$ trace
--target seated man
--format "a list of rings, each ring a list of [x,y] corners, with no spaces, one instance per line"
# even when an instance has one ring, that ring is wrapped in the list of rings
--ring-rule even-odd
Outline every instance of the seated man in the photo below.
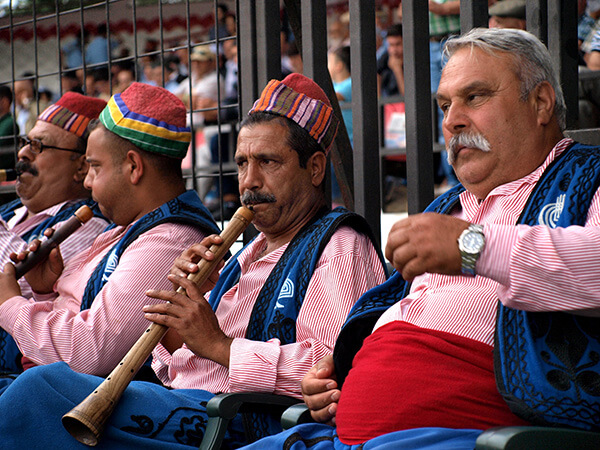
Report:
[[[13,265],[7,263],[4,273],[0,274],[0,326],[13,336],[24,356],[34,364],[41,365],[62,361],[78,372],[102,375],[109,373],[148,325],[141,307],[154,300],[144,295],[147,288],[167,288],[170,284],[166,278],[174,258],[193,243],[219,230],[195,192],[186,190],[181,171],[181,161],[188,149],[191,133],[185,125],[185,108],[177,98],[163,89],[138,83],[111,99],[97,121],[92,123],[87,147],[86,160],[90,167],[84,182],[103,214],[115,224],[96,238],[92,245],[74,257],[64,268],[58,250],[53,250],[46,261],[25,275],[35,294],[33,300],[24,298],[15,279]]]
[[[210,237],[187,251],[177,260],[169,279],[186,289],[189,298],[171,291],[150,291],[148,295],[171,302],[166,307],[155,305],[144,309],[148,319],[171,327],[168,337],[155,349],[153,365],[161,381],[171,389],[144,382],[132,382],[125,391],[100,441],[100,448],[181,448],[182,444],[197,448],[202,439],[207,418],[205,411],[206,402],[217,392],[261,391],[300,397],[301,378],[313,364],[331,351],[339,330],[349,310],[362,293],[386,279],[382,255],[376,249],[364,219],[343,209],[329,210],[326,205],[323,180],[328,167],[326,155],[336,132],[338,121],[325,94],[314,82],[299,74],[293,74],[281,81],[271,80],[241,126],[235,158],[238,166],[241,201],[255,210],[253,223],[261,233],[225,266],[207,302],[204,298],[207,286],[198,287],[182,276],[193,270],[190,260],[211,259],[205,248],[220,238]],[[26,371],[0,399],[0,410],[11,410],[12,418],[0,419],[0,434],[5,445],[33,443],[40,423],[34,416],[46,424],[54,442],[69,447],[76,442],[60,424],[60,417],[80,402],[100,384],[102,379],[74,373],[62,363]],[[226,437],[228,444],[244,442],[241,418],[235,418]],[[17,397],[21,405],[35,398],[36,408],[14,408]],[[279,423],[267,417],[267,433],[276,430]],[[175,350],[173,343],[181,339],[186,344]]]
[[[478,434],[489,427],[525,424],[536,417],[548,423],[597,429],[598,379],[598,319],[574,314],[598,315],[600,304],[598,248],[600,240],[600,161],[598,148],[587,147],[563,137],[566,107],[548,50],[533,35],[520,30],[476,29],[447,43],[448,58],[436,96],[444,115],[444,131],[450,160],[462,183],[432,204],[431,213],[414,215],[393,225],[385,254],[399,272],[387,282],[363,296],[358,304],[372,296],[398,301],[382,315],[356,355],[341,354],[339,345],[359,339],[356,333],[347,333],[354,322],[351,318],[342,329],[334,354],[315,366],[302,381],[305,399],[315,419],[335,425],[307,423],[255,444],[255,448],[325,449],[330,448],[400,448],[473,449]],[[520,350],[547,344],[534,366],[515,363],[536,354],[520,354]],[[507,366],[534,386],[516,384],[505,373]],[[542,399],[540,410],[529,404],[530,396]],[[352,367],[347,374],[340,370],[353,358]],[[549,407],[550,396],[560,399]]]
[[[17,156],[16,169],[19,175],[16,184],[17,199],[0,207],[0,264],[4,267],[12,253],[24,250],[29,242],[42,236],[45,229],[51,227],[58,228],[80,207],[85,204],[90,206],[94,204],[89,191],[82,185],[88,170],[85,154],[88,136],[87,125],[92,119],[96,119],[107,103],[102,100],[67,91],[54,105],[44,110],[27,136],[21,139],[22,145]],[[67,263],[77,254],[90,246],[93,241],[109,224],[95,207],[97,215],[61,243],[62,258]],[[18,373],[22,371],[20,352],[11,336],[0,328],[0,373]],[[20,281],[22,295],[28,299],[32,296],[30,288],[23,277]]]

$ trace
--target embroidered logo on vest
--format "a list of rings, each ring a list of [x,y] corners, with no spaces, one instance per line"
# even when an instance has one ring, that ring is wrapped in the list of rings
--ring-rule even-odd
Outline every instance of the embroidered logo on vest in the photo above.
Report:
[[[113,250],[107,261],[107,262],[103,275],[103,279],[102,277],[103,282],[106,282],[112,273],[113,273],[116,268],[118,264],[118,257],[115,250]]]
[[[276,301],[275,309],[280,309],[284,307],[284,305],[278,301],[282,299],[289,298],[293,298],[294,294],[294,285],[292,281],[288,278],[284,281],[284,282],[280,291],[277,303]]]
[[[559,218],[563,210],[564,206],[565,198],[565,194],[562,194],[557,197],[556,203],[551,203],[543,207],[538,217],[538,223],[553,228],[555,228]]]

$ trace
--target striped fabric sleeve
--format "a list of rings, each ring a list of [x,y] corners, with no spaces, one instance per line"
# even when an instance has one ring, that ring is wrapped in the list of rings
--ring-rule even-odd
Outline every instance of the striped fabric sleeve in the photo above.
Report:
[[[552,229],[541,226],[527,226],[485,225],[486,248],[477,267],[478,273],[491,278],[499,283],[498,294],[501,301],[507,306],[530,311],[550,311],[588,310],[588,314],[600,316],[600,261],[597,256],[600,252],[600,192],[597,192],[592,202],[586,225]]]
[[[158,301],[145,295],[148,288],[171,289],[171,284],[166,277],[175,258],[193,243],[201,241],[204,236],[198,229],[185,225],[163,224],[143,234],[125,250],[116,269],[95,299],[91,309],[80,312],[73,307],[53,308],[57,303],[72,305],[81,299],[72,297],[86,286],[89,271],[85,267],[86,261],[58,286],[62,295],[53,302],[24,303],[22,297],[15,297],[0,305],[0,325],[12,334],[25,356],[38,364],[48,364],[59,361],[65,361],[77,372],[101,375],[110,372],[146,329],[149,323],[145,318],[141,308],[146,304]]]
[[[242,339],[234,339],[231,349],[229,373],[229,392],[235,392],[254,390],[294,396],[300,398],[300,382],[306,372],[318,361],[331,352],[340,329],[351,307],[363,292],[385,281],[383,269],[374,249],[366,237],[343,228],[335,233],[321,258],[309,284],[304,302],[297,320],[297,343],[280,346],[279,341],[259,342]]]

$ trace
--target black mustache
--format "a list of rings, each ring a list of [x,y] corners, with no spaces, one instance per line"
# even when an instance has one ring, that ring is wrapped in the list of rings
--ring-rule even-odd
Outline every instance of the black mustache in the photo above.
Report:
[[[251,205],[261,203],[273,203],[277,201],[275,196],[272,194],[267,194],[259,192],[246,191],[240,198],[242,204],[247,205]]]
[[[38,172],[37,168],[27,161],[18,161],[15,165],[15,170],[19,176],[24,173],[28,172],[34,176],[38,176],[39,172]]]

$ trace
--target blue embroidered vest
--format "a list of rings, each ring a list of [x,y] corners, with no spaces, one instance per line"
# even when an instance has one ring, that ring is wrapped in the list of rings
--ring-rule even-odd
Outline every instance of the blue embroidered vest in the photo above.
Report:
[[[66,220],[76,212],[81,206],[86,205],[90,207],[94,213],[94,216],[104,218],[101,213],[96,203],[90,198],[86,199],[83,199],[71,204],[67,204],[54,216],[49,217],[33,228],[20,236],[24,241],[29,242],[42,237],[44,230]],[[0,215],[6,222],[15,215],[15,211],[23,205],[20,199],[16,199],[4,205],[0,206]]]
[[[28,243],[43,236],[44,230],[70,218],[81,206],[86,205],[90,207],[94,213],[94,216],[104,218],[101,213],[96,203],[90,198],[66,205],[54,216],[49,217],[33,228],[20,236],[25,241]],[[21,354],[13,338],[4,330],[0,328],[0,373],[18,373],[22,371],[21,362]],[[16,199],[0,207],[0,215],[6,222],[15,215],[15,210],[23,206],[21,199]]]
[[[296,342],[296,320],[312,275],[323,250],[336,230],[342,226],[349,226],[368,237],[378,252],[382,265],[386,271],[385,262],[370,228],[363,217],[340,207],[332,211],[322,211],[294,237],[267,279],[257,298],[249,321],[246,338],[263,342],[275,338],[279,339],[283,345]],[[211,292],[209,301],[214,311],[217,308],[222,295],[238,282],[241,270],[237,259],[243,248],[224,267],[216,286]],[[264,414],[245,414],[244,420],[246,433],[250,433],[249,443],[267,434],[268,419]]]
[[[167,202],[156,209],[146,214],[132,225],[122,238],[118,241],[97,266],[88,281],[82,301],[81,306],[82,311],[90,308],[93,301],[116,268],[123,253],[129,245],[145,232],[163,223],[180,223],[194,225],[209,234],[219,234],[220,231],[209,211],[203,204],[195,191],[190,190]]]

